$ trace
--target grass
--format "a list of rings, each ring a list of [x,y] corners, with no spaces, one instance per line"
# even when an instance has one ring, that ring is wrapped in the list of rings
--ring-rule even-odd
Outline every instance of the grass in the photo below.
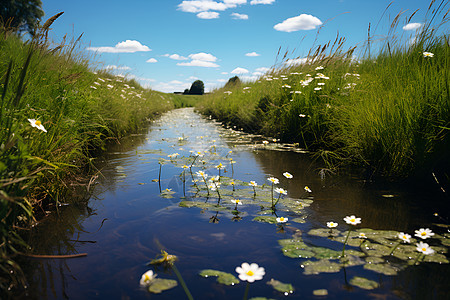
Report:
[[[84,201],[90,186],[89,176],[96,171],[92,163],[97,153],[105,148],[109,142],[117,141],[121,137],[142,127],[158,114],[174,108],[189,105],[188,101],[166,94],[142,88],[136,81],[113,75],[103,71],[94,72],[91,67],[93,61],[77,52],[77,40],[52,47],[47,39],[48,30],[59,14],[49,19],[32,40],[24,41],[6,28],[0,27],[0,184],[0,278],[0,290],[6,290],[11,281],[21,277],[8,277],[12,269],[16,273],[21,270],[10,257],[26,247],[16,230],[28,226],[35,221],[36,215],[44,213],[49,208],[57,209],[59,204]],[[32,123],[29,119],[39,120]],[[38,129],[34,124],[42,126]]]
[[[344,39],[337,37],[335,41],[311,48],[306,60],[299,64],[291,64],[285,57],[280,67],[274,68],[254,82],[218,89],[209,95],[197,106],[202,113],[243,129],[297,144],[312,151],[333,167],[352,165],[364,166],[373,172],[391,178],[403,178],[444,169],[448,170],[450,163],[448,155],[450,148],[450,108],[449,93],[450,48],[448,31],[438,34],[438,29],[448,21],[447,13],[443,15],[448,4],[431,2],[429,10],[431,21],[424,24],[416,34],[414,41],[404,42],[400,38],[390,35],[379,45],[367,44],[361,53],[366,53],[356,60],[354,54],[359,49],[353,46],[344,51]],[[390,27],[391,33],[398,24],[397,16]],[[434,53],[433,57],[424,56],[424,52]],[[377,46],[378,52],[369,56]]]

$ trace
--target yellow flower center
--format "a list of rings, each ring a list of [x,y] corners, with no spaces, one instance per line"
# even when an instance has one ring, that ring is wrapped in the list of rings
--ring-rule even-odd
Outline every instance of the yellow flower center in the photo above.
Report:
[[[249,270],[246,274],[249,276],[253,276],[254,275],[253,271]]]
[[[354,222],[357,221],[353,218],[354,219],[350,219],[350,222]]]
[[[422,232],[421,235],[424,236],[426,235],[426,232]]]
[[[41,125],[41,121],[37,120],[35,121],[35,125],[40,126]]]
[[[280,221],[284,221],[284,217],[282,217],[281,216]]]
[[[421,248],[423,249],[421,250],[425,252],[427,249],[425,248]]]
[[[404,234],[403,239],[407,239],[407,238]]]

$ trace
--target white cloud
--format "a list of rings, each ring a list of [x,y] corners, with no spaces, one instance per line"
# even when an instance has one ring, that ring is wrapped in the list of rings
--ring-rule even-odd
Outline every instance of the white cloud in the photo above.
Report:
[[[250,72],[247,69],[239,67],[236,68],[232,71],[230,72],[233,74],[245,74]]]
[[[240,79],[245,82],[256,81],[258,78],[258,76],[241,76]]]
[[[197,60],[210,62],[214,62],[218,59],[216,57],[208,53],[200,52],[201,53],[191,54],[189,55],[189,59],[190,58],[193,60]]]
[[[227,75],[229,73],[227,72],[221,72],[222,75]]]
[[[191,1],[182,1],[182,3],[178,5],[178,9],[184,12],[196,13],[209,11],[210,10],[223,11],[227,9],[229,7],[224,3],[220,2],[216,2],[209,0],[195,0]]]
[[[422,26],[422,23],[409,23],[404,26],[403,25],[403,30],[407,31],[410,30],[415,30]]]
[[[295,59],[289,59],[283,63],[290,66],[295,65],[305,64],[308,60],[307,58],[299,58]]]
[[[85,48],[88,50],[95,51],[103,53],[124,53],[145,52],[150,51],[152,50],[148,47],[135,40],[127,40],[123,42],[120,42],[113,47],[91,47]]]
[[[154,58],[151,58],[146,61],[148,63],[155,63],[158,61]]]
[[[318,26],[322,25],[322,23],[318,18],[311,15],[306,14],[302,14],[300,15],[295,17],[289,18],[285,20],[281,23],[274,25],[274,29],[279,31],[290,32],[302,30],[310,30],[314,29]]]
[[[245,55],[249,57],[256,57],[261,55],[255,52],[250,52],[252,53],[246,53]]]
[[[174,81],[166,82],[159,82],[156,84],[152,84],[152,89],[168,93],[171,93],[176,91],[181,92],[183,92],[186,88],[189,89],[191,85],[191,83],[181,82],[182,81],[172,80]]]
[[[205,67],[219,67],[219,65],[215,64],[216,63],[206,61],[198,60],[192,60],[191,62],[181,63],[177,63],[177,65],[182,66],[188,66]]]
[[[112,65],[108,65],[103,68],[106,70],[131,70],[131,68],[127,66],[120,66]]]
[[[215,19],[219,18],[219,13],[215,12],[211,12],[207,11],[205,12],[201,12],[197,14],[197,17],[201,19]]]
[[[181,56],[177,54],[165,54],[162,56],[167,57],[171,58],[169,59],[178,60],[186,60],[189,58],[182,56]]]
[[[227,81],[226,79],[217,79],[217,82],[222,82],[220,83],[224,82],[228,82]]]
[[[247,0],[223,0],[223,1],[227,6],[231,7],[235,7],[236,5],[240,5],[248,3],[247,2]]]
[[[261,68],[257,68],[256,71],[258,72],[265,73],[269,71],[270,69],[271,68],[263,67],[259,67]]]
[[[275,0],[251,0],[250,4],[252,5],[263,4],[271,4],[275,2]]]
[[[247,20],[249,18],[248,15],[245,14],[233,13],[231,15],[233,19]]]

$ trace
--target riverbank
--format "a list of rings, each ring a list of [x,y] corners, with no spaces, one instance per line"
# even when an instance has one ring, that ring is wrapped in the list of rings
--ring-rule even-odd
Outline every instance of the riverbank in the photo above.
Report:
[[[365,46],[344,48],[346,39],[338,36],[334,42],[313,46],[305,59],[289,59],[285,56],[279,64],[256,81],[239,84],[231,83],[209,95],[205,95],[204,100],[198,107],[200,111],[232,126],[293,143],[312,151],[332,168],[337,169],[343,166],[355,165],[365,167],[369,173],[397,179],[436,174],[441,181],[448,181],[450,162],[448,154],[450,150],[450,90],[449,86],[450,48],[448,31],[439,31],[446,20],[445,9],[430,11],[435,8],[430,6],[429,16],[433,22],[423,24],[412,40],[390,35],[380,44],[371,44],[370,38]],[[399,25],[398,20],[392,24],[393,28]]]
[[[35,215],[47,214],[47,210],[58,210],[60,206],[84,201],[91,188],[90,176],[95,176],[97,171],[92,163],[96,155],[106,149],[107,144],[116,142],[123,136],[145,127],[148,122],[165,111],[188,105],[181,99],[175,99],[173,95],[158,92],[143,88],[136,81],[113,75],[105,71],[93,71],[93,59],[82,55],[77,48],[80,38],[67,44],[53,45],[47,39],[48,29],[57,16],[45,23],[33,39],[25,41],[8,29],[0,28],[0,78],[1,82],[0,137],[0,261],[1,272],[0,289],[6,289],[10,283],[4,279],[12,271],[19,272],[16,263],[10,260],[10,255],[25,249],[25,245],[15,230],[29,226],[36,222]]]

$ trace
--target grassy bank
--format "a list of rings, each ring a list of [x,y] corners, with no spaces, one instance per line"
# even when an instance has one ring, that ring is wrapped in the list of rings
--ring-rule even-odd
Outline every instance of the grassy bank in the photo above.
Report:
[[[425,23],[412,41],[402,42],[394,35],[385,39],[374,56],[374,46],[369,43],[362,49],[353,46],[344,51],[344,39],[337,38],[334,42],[313,47],[302,64],[292,64],[286,58],[279,68],[274,68],[256,81],[221,88],[206,96],[198,108],[203,113],[244,129],[294,143],[313,151],[332,166],[351,165],[365,166],[374,173],[395,178],[409,177],[420,173],[433,172],[439,169],[448,169],[450,162],[448,154],[450,150],[450,109],[449,94],[450,47],[448,31],[437,33],[439,28],[448,21],[445,6],[430,16],[433,23]],[[362,53],[359,59],[354,58],[357,52]],[[391,28],[398,26],[396,19]]]
[[[54,46],[47,41],[48,30],[53,20],[49,20],[32,40],[26,41],[4,28],[0,28],[0,107],[0,274],[0,290],[6,289],[11,282],[8,276],[12,270],[19,270],[9,256],[19,251],[24,251],[24,245],[17,233],[17,228],[27,227],[35,221],[35,216],[51,208],[57,209],[59,205],[83,200],[90,187],[88,174],[93,175],[95,170],[92,166],[93,157],[110,142],[114,142],[124,135],[143,127],[148,120],[161,113],[177,106],[186,106],[185,102],[170,95],[142,88],[136,81],[127,79],[104,72],[93,72],[91,68],[92,62],[77,51],[77,41]]]

